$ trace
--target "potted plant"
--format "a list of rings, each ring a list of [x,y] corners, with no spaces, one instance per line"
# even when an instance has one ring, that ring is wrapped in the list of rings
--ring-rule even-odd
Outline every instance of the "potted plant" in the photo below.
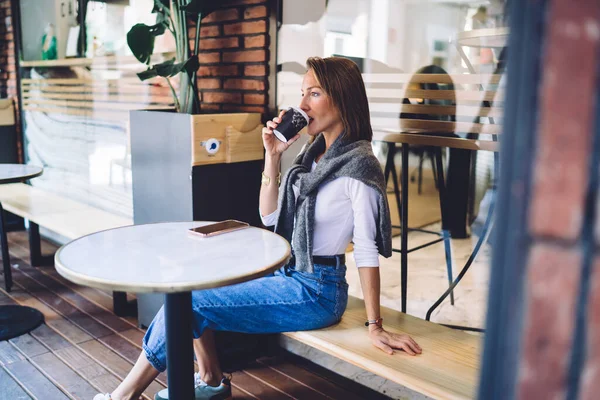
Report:
[[[202,19],[227,2],[216,0],[154,0],[155,25],[135,24],[127,34],[127,43],[135,56],[147,69],[137,74],[143,80],[160,77],[165,78],[173,96],[174,109],[161,111],[140,110],[130,111],[130,128],[134,224],[173,221],[240,219],[259,226],[258,199],[263,158],[261,113],[203,114],[196,84],[196,72],[199,67],[198,56],[200,39],[199,34]],[[176,47],[175,58],[155,65],[151,63],[155,37],[171,31],[175,39]],[[162,303],[162,296],[140,295],[138,299],[139,322],[147,326]],[[196,20],[196,31],[191,50],[188,45],[188,17]],[[179,77],[179,85],[173,81]]]

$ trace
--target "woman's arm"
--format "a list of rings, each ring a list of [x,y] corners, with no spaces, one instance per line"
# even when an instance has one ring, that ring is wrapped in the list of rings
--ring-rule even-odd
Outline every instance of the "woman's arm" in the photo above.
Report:
[[[261,184],[259,200],[259,207],[261,216],[266,216],[276,211],[278,200],[278,178],[280,171],[281,154],[273,155],[269,155],[265,154],[265,162],[263,174],[270,179],[269,185]]]
[[[397,334],[385,331],[384,328],[374,324],[368,326],[370,339],[374,345],[390,355],[394,353],[394,349],[401,349],[410,355],[414,355],[421,354],[422,351],[420,347],[409,335],[403,334]],[[367,320],[377,320],[380,316],[380,277],[379,268],[375,267],[360,267],[359,273],[365,304],[367,316]]]

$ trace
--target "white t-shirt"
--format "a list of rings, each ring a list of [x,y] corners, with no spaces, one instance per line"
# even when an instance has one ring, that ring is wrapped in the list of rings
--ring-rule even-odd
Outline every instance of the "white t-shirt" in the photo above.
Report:
[[[340,177],[319,187],[316,199],[313,244],[313,255],[326,256],[344,254],[350,241],[354,242],[354,254],[356,265],[360,267],[379,267],[378,249],[376,243],[377,224],[378,218],[377,191],[360,181],[347,177]],[[275,212],[261,218],[264,225],[269,226],[275,225],[280,211],[278,208]],[[293,186],[296,197],[298,197],[298,188]],[[311,172],[318,164],[313,162]]]

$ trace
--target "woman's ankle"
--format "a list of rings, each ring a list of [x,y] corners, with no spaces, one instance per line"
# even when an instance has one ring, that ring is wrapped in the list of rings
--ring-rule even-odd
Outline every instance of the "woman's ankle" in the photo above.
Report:
[[[202,375],[201,376],[202,381],[204,381],[207,385],[215,387],[219,386],[223,378],[223,374],[221,373],[214,373],[210,372]]]

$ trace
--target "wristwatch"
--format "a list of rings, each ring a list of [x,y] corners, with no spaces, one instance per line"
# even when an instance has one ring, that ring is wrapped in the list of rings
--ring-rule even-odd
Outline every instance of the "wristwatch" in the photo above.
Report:
[[[261,180],[261,184],[267,186],[270,184],[271,180],[271,178],[265,175],[263,171],[261,174],[262,176]],[[277,177],[277,183],[279,186],[280,182],[281,174],[279,173]]]

